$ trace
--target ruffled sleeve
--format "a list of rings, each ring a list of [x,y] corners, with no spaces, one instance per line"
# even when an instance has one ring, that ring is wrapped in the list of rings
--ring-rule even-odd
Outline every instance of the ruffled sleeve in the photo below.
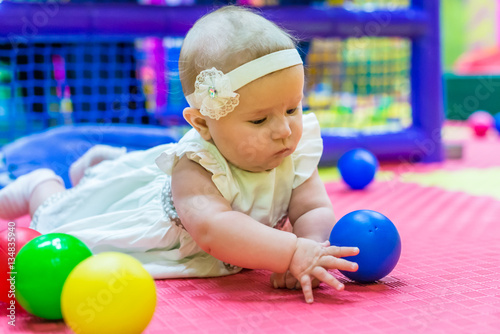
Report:
[[[295,175],[294,174],[293,189],[299,186],[309,178],[317,168],[320,159],[323,151],[323,143],[319,123],[316,116],[312,113],[303,116],[303,130],[302,137],[295,151],[292,155],[293,166]]]
[[[178,143],[171,145],[158,156],[155,161],[157,166],[168,175],[172,175],[173,168],[184,155],[189,159],[199,164],[212,174],[212,180],[223,196],[230,202],[233,200],[235,189],[232,189],[233,185],[231,172],[227,162],[225,159],[214,145],[206,141],[192,128]]]

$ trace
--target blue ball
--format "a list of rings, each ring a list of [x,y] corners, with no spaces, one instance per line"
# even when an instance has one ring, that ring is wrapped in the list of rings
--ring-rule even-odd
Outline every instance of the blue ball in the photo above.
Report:
[[[344,258],[347,260],[358,263],[359,269],[355,272],[351,272],[341,271],[341,273],[352,280],[363,283],[370,283],[378,280],[389,274],[395,267],[400,257],[401,251],[401,240],[398,231],[392,222],[386,217],[378,212],[370,210],[358,210],[347,214],[338,221],[331,232],[329,240],[331,245],[357,247],[361,250],[358,255]]]
[[[351,189],[358,190],[365,188],[373,179],[378,168],[379,164],[375,156],[370,152],[364,149],[354,149],[344,153],[338,162],[338,168],[344,181]]]
[[[499,112],[494,116],[495,126],[495,127],[499,134],[500,134],[500,112]]]

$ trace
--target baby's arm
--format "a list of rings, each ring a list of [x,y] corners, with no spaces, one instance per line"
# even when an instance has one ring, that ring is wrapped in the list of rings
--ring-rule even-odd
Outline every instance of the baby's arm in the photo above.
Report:
[[[293,228],[293,233],[300,237],[302,237],[320,242],[324,242],[328,240],[331,231],[335,223],[335,218],[332,205],[322,181],[321,180],[316,170],[311,177],[293,191],[289,206],[289,218]]]
[[[218,190],[211,179],[212,175],[198,164],[188,159],[183,157],[175,167],[172,176],[172,191],[173,201],[179,216],[185,228],[202,249],[222,261],[245,268],[256,269],[266,269],[281,273],[287,270],[295,251],[297,238],[294,234],[277,230],[261,224],[245,214],[234,211]]]
[[[330,246],[328,239],[331,231],[335,223],[335,218],[332,206],[327,194],[323,183],[319,177],[318,173],[316,170],[311,177],[293,191],[289,207],[289,218],[293,228],[293,232],[298,237],[313,240],[320,243],[324,247]],[[283,274],[277,273],[273,273],[271,277],[271,284],[276,288],[299,289],[302,283],[289,272]],[[349,251],[342,250],[335,254],[336,257],[348,256],[347,254],[355,255],[352,248],[345,248]],[[314,279],[306,288],[308,289],[317,287],[319,284],[319,279]],[[332,284],[339,290],[343,289],[343,285],[336,280],[331,280]],[[357,270],[357,265],[347,270],[352,271]]]

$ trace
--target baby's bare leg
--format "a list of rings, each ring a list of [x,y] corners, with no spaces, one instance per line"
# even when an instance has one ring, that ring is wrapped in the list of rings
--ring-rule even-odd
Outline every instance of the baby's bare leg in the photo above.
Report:
[[[33,213],[46,198],[56,192],[64,190],[64,181],[50,169],[39,169],[22,176],[17,179],[12,183],[0,190],[0,218],[10,220],[20,217],[29,213]],[[37,193],[34,197],[35,188]],[[33,204],[30,203],[33,197]]]
[[[52,195],[59,192],[65,191],[65,187],[57,180],[52,179],[41,183],[35,187],[31,195],[29,202],[29,212],[31,217],[32,217],[40,205],[47,199]]]

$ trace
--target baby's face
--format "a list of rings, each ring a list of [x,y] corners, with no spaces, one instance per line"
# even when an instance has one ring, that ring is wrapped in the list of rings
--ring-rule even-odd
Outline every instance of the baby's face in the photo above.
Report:
[[[304,71],[302,65],[298,65],[267,75],[252,82],[237,91],[240,95],[239,104],[232,112],[216,121],[209,119],[207,122],[212,140],[224,157],[234,165],[242,169],[253,172],[260,172],[272,169],[280,165],[283,160],[294,152],[302,135],[302,109],[301,104],[304,81]]]

